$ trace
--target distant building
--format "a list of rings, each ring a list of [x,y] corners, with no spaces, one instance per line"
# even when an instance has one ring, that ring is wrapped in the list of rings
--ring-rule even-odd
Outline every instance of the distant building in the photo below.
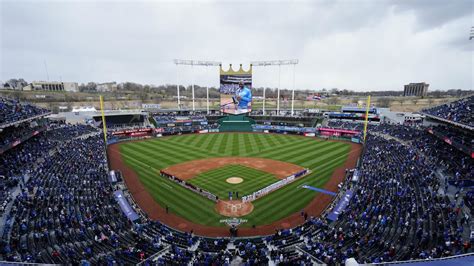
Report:
[[[78,92],[79,88],[78,90],[78,83],[76,82],[63,82],[64,88],[65,91],[72,92]]]
[[[423,97],[427,95],[429,84],[428,84],[424,82],[420,83],[411,83],[407,85],[404,86],[404,92],[403,96],[419,96]]]
[[[23,86],[23,90],[30,91],[34,90],[35,91],[60,91],[77,92],[78,90],[78,83],[74,82],[55,82],[35,81],[24,87]]]
[[[107,82],[105,83],[101,83],[97,84],[96,89],[99,92],[106,92],[117,91],[117,83],[115,82]]]

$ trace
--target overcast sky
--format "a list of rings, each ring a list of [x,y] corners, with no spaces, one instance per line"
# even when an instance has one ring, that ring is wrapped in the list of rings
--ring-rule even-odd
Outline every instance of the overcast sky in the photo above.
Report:
[[[361,0],[343,1],[277,2],[253,3],[257,1],[196,2],[74,1],[0,1],[1,19],[0,81],[21,77],[29,81],[47,79],[45,61],[50,80],[85,82],[130,81],[145,84],[176,84],[176,66],[172,63],[173,58],[220,61],[226,64],[244,64],[247,68],[250,61],[282,59],[300,59],[296,69],[296,89],[311,89],[334,88],[358,90],[401,90],[404,84],[424,81],[431,84],[430,89],[474,89],[474,40],[469,41],[469,32],[474,23],[473,0],[365,1]],[[190,84],[194,77],[196,84],[215,87],[219,81],[217,67],[183,67],[179,68],[180,84]],[[253,86],[278,86],[278,67],[253,68]],[[293,67],[281,67],[281,87],[292,88]]]

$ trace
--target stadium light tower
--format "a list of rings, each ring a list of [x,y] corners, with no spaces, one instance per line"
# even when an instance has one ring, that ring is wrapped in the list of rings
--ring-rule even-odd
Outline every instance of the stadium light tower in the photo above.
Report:
[[[474,39],[474,27],[471,27],[470,37],[469,40],[470,40]]]
[[[179,70],[178,65],[190,65],[192,69],[192,110],[195,111],[195,104],[194,83],[194,71],[193,66],[220,66],[222,62],[212,61],[191,60],[187,60],[175,59],[173,60],[174,64],[176,64],[177,68],[176,72],[177,84],[177,89],[178,105],[178,109],[181,109],[180,102],[179,81]],[[207,105],[209,105],[209,99],[207,99]],[[209,109],[209,107],[206,108]],[[208,98],[208,93],[207,96]]]
[[[253,66],[273,66],[277,65],[279,68],[278,80],[277,97],[277,115],[279,114],[280,108],[280,89],[281,83],[280,85],[281,79],[281,65],[293,65],[293,81],[292,98],[292,102],[291,113],[293,116],[294,110],[294,101],[295,79],[295,65],[299,63],[298,59],[291,59],[289,60],[279,60],[261,61],[257,61],[251,62],[252,67]],[[263,95],[263,114],[265,114],[265,88],[264,86]]]

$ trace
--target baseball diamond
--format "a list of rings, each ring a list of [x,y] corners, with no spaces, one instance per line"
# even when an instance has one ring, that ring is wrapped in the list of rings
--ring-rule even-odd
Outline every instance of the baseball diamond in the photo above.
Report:
[[[151,216],[172,226],[178,221],[182,224],[190,224],[187,229],[204,230],[203,235],[210,231],[215,235],[227,235],[227,228],[219,221],[226,218],[213,201],[185,188],[179,184],[161,176],[159,172],[164,169],[174,171],[173,175],[197,187],[215,194],[221,200],[230,200],[229,195],[235,200],[242,197],[278,181],[306,167],[311,173],[252,202],[252,210],[242,217],[248,221],[241,226],[241,233],[245,234],[245,228],[267,228],[267,233],[272,233],[269,228],[280,227],[284,224],[293,225],[304,222],[297,215],[303,209],[313,216],[325,209],[331,198],[317,192],[299,188],[303,185],[325,188],[333,191],[337,191],[337,185],[343,178],[343,169],[355,166],[355,160],[348,160],[348,155],[353,152],[356,159],[360,152],[356,145],[350,143],[287,135],[246,133],[220,133],[218,134],[200,134],[165,137],[156,139],[118,143],[109,146],[109,156],[114,167],[122,171],[128,187],[140,207]],[[238,184],[231,184],[225,181],[232,177],[241,177],[244,181]],[[162,210],[167,205],[171,214],[162,218]],[[262,231],[249,232],[249,235],[262,233]],[[338,177],[333,175],[338,168]],[[203,166],[206,161],[210,162],[208,166]],[[194,167],[187,167],[197,161]],[[268,167],[269,162],[275,163]]]
[[[233,194],[233,199],[241,198],[242,196],[247,195],[279,180],[271,174],[240,165],[228,165],[221,168],[218,168],[201,174],[189,180],[190,183],[200,188],[202,188],[212,193],[222,199],[228,199],[228,192],[239,192],[239,197]],[[231,178],[237,174],[244,178],[240,178],[247,181],[236,184],[227,183],[227,178]]]

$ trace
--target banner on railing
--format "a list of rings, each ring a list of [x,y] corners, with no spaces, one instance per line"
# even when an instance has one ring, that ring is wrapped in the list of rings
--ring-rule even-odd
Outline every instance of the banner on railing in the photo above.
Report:
[[[123,212],[129,220],[134,221],[138,219],[140,217],[139,216],[130,205],[124,194],[122,190],[118,190],[114,192],[114,196],[120,207]]]
[[[353,193],[351,190],[347,190],[344,195],[340,200],[337,205],[333,208],[331,212],[327,217],[329,220],[333,221],[337,220],[337,219],[340,214],[340,213],[344,211],[348,205],[353,195]]]
[[[118,180],[116,174],[114,170],[111,170],[109,173],[109,181],[112,183],[116,183]]]
[[[46,130],[46,127],[42,127],[37,130],[27,133],[20,138],[16,139],[12,141],[8,144],[4,145],[5,146],[0,147],[0,154],[1,154],[14,147],[29,139],[34,136],[40,134],[38,133],[42,132]]]

